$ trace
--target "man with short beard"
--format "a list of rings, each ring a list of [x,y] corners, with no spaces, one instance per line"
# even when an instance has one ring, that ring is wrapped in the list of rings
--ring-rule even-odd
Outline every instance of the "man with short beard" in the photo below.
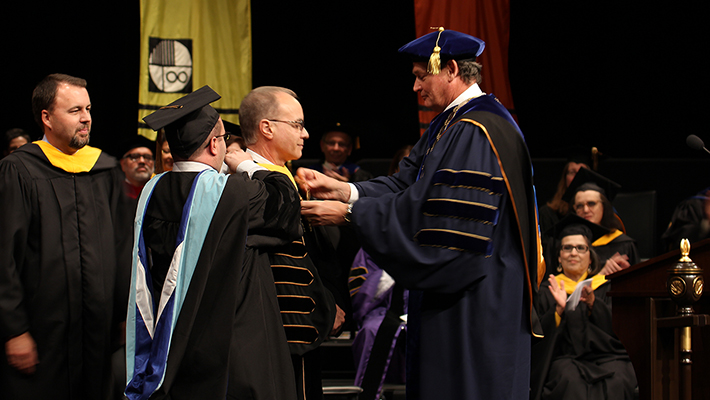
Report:
[[[33,91],[32,102],[34,116],[44,135],[42,139],[19,148],[0,162],[0,202],[3,206],[0,217],[0,338],[5,342],[0,360],[0,382],[4,399],[108,399],[111,352],[119,337],[118,323],[125,318],[125,303],[117,305],[118,294],[116,290],[117,258],[123,253],[116,243],[116,217],[124,204],[121,183],[124,179],[115,159],[96,148],[88,146],[92,121],[90,100],[85,80],[61,74],[52,74],[43,79]]]
[[[154,172],[154,159],[152,151],[149,148],[138,143],[132,143],[123,155],[120,161],[121,168],[125,175],[124,188],[127,196],[132,199],[137,199],[143,186],[150,180]]]

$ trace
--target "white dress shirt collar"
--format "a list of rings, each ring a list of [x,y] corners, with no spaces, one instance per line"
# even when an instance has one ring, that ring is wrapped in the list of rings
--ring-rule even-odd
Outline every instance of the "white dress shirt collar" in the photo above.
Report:
[[[461,94],[451,103],[447,106],[445,110],[447,110],[453,107],[457,106],[462,103],[466,100],[473,97],[478,97],[485,94],[481,90],[478,84],[476,82],[472,85]]]
[[[172,172],[200,172],[204,170],[212,168],[212,167],[206,164],[200,162],[190,161],[174,161]]]

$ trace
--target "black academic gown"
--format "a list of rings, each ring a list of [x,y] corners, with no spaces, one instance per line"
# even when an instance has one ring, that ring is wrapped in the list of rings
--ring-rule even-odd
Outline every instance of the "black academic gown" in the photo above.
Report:
[[[710,225],[708,225],[704,209],[704,205],[707,200],[705,194],[709,189],[705,189],[696,195],[690,198],[684,200],[677,205],[673,213],[670,223],[661,238],[664,244],[664,249],[670,250],[679,248],[681,239],[688,239],[691,244],[710,237]]]
[[[606,294],[610,288],[611,282],[604,283],[595,290],[595,301],[590,315],[586,304],[581,301],[575,311],[565,310],[559,326],[555,324],[556,302],[549,289],[549,282],[544,280],[539,291],[538,315],[540,315],[545,337],[534,345],[532,354],[531,399],[564,399],[568,400],[585,399],[632,399],[636,381],[634,370],[626,350],[612,330],[611,307],[611,299]]]
[[[114,300],[117,269],[116,261],[119,251],[116,247],[115,222],[122,203],[122,174],[114,158],[102,153],[89,172],[71,173],[53,166],[37,144],[28,144],[0,161],[0,203],[2,207],[0,222],[0,335],[3,341],[29,331],[36,343],[40,362],[33,376],[23,375],[8,366],[3,345],[0,351],[0,386],[3,399],[105,399],[109,390],[111,353],[118,333],[116,322],[125,319],[125,305],[117,305]],[[114,315],[114,308],[124,310],[124,315]]]
[[[269,265],[263,254],[246,249],[247,231],[269,231],[282,240],[297,237],[301,232],[289,230],[292,224],[287,217],[300,208],[300,204],[280,195],[273,182],[282,178],[280,174],[257,172],[254,177],[266,181],[266,186],[256,179],[251,181],[243,173],[230,176],[212,220],[173,335],[164,382],[150,399],[224,399],[229,386],[229,398],[270,399],[293,399],[295,391],[288,349],[280,318],[274,285]],[[153,284],[162,284],[172,255],[183,206],[197,173],[182,173],[170,172],[158,182],[148,205],[144,222],[145,243],[151,250],[154,263],[152,268]],[[279,213],[277,209],[291,212]]]
[[[608,259],[617,253],[628,256],[628,262],[632,265],[637,264],[640,260],[635,242],[635,240],[627,235],[622,233],[622,234],[618,236],[606,244],[598,245],[596,241],[593,246],[599,258],[600,265],[604,265]]]
[[[332,244],[325,235],[326,227],[313,227],[301,221],[300,209],[291,211],[293,228],[303,231],[303,236],[286,244],[274,243],[271,233],[264,231],[249,235],[248,246],[267,252],[275,283],[283,326],[291,355],[298,399],[314,400],[322,398],[321,361],[319,346],[328,336],[333,326],[336,312],[336,297],[342,298],[341,291],[336,289],[334,269],[337,269],[335,251]],[[285,179],[280,189],[291,199],[300,203],[300,197],[296,188],[287,176],[281,172],[274,172],[282,175]],[[262,164],[265,168],[270,168],[271,164]],[[279,210],[279,212],[289,212],[289,210]]]
[[[565,216],[561,215],[556,211],[546,204],[539,208],[539,219],[540,231],[544,240],[548,235],[546,235],[550,230],[553,227]]]

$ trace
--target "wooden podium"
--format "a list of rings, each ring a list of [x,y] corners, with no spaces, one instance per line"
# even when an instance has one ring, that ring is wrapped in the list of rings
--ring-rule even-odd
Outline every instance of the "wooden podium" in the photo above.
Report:
[[[710,297],[706,292],[693,306],[695,316],[676,318],[676,303],[671,299],[666,284],[671,271],[682,257],[679,249],[632,266],[607,277],[612,282],[609,294],[612,298],[613,328],[628,352],[636,372],[639,388],[639,400],[681,399],[681,392],[684,398],[691,398],[697,400],[710,400],[710,326]],[[704,281],[710,281],[710,238],[691,245],[689,257],[703,272]],[[685,341],[688,347],[692,347],[691,364],[681,362],[681,333],[682,326],[690,326],[692,342]],[[692,384],[688,384],[687,379],[691,379]]]

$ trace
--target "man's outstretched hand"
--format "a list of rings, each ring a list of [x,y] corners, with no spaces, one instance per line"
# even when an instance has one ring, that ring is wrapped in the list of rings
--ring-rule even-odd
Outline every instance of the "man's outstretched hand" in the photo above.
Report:
[[[341,202],[348,202],[350,198],[350,184],[329,177],[315,170],[304,168],[299,168],[295,177],[297,182],[308,195],[314,198],[329,200],[337,200]]]

